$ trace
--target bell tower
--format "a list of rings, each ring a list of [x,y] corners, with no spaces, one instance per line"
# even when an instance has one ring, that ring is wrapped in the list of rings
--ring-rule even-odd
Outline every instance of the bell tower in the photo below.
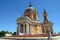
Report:
[[[50,31],[52,35],[53,33],[53,28],[52,27],[53,23],[48,20],[48,16],[46,10],[44,8],[43,15],[43,19],[44,17],[43,24],[44,25],[43,28],[44,33],[48,34],[46,33],[48,33],[48,28],[50,28]]]

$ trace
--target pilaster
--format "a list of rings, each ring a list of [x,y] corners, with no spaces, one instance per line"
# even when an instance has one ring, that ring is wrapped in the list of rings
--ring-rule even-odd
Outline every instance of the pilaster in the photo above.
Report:
[[[44,33],[46,33],[46,29],[44,24]]]

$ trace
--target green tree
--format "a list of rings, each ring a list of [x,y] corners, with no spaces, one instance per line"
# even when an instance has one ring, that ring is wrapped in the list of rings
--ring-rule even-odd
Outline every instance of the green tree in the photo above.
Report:
[[[13,35],[16,35],[16,32],[14,32]]]
[[[12,32],[4,31],[0,31],[0,37],[4,37],[6,33],[10,34],[14,34]]]
[[[0,37],[1,37],[5,36],[6,32],[5,31],[1,31],[0,33]]]

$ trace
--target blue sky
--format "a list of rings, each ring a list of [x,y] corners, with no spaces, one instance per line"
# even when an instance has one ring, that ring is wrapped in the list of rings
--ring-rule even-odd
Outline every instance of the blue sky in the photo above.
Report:
[[[16,23],[16,19],[21,16],[23,16],[24,12],[28,7],[30,2],[31,2],[33,7],[38,11],[40,22],[43,22],[43,9],[45,8],[47,12],[49,21],[52,21],[53,23],[53,28],[54,32],[60,32],[60,0],[0,0],[0,31],[3,30],[12,32],[16,31],[17,24]]]

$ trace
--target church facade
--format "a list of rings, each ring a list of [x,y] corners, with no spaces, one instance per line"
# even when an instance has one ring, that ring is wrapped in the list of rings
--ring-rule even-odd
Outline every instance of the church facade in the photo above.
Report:
[[[53,23],[49,21],[47,17],[48,17],[46,10],[44,9],[43,13],[43,17],[44,19],[42,24],[39,20],[39,16],[38,13],[34,8],[31,3],[30,3],[29,7],[25,10],[24,15],[19,18],[15,21],[17,21],[17,35],[26,34],[47,34],[48,33],[48,29],[50,29],[51,34],[53,34]]]

